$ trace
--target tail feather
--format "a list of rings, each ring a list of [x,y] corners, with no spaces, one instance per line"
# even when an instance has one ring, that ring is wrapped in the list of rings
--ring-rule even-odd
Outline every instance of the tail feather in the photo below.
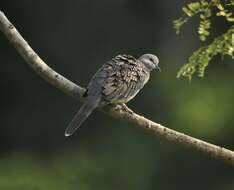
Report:
[[[81,125],[93,111],[96,107],[96,105],[88,104],[90,103],[85,102],[81,107],[79,111],[76,114],[72,120],[69,124],[65,131],[65,136],[69,136],[73,134]]]

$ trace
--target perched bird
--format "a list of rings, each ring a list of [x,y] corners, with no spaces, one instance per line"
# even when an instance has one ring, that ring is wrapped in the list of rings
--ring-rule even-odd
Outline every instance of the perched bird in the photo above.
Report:
[[[85,101],[79,110],[70,123],[65,131],[65,136],[70,136],[78,129],[88,116],[92,113],[94,109],[110,104],[122,104],[126,103],[135,97],[136,95],[143,87],[148,81],[150,76],[150,72],[155,69],[161,70],[158,65],[159,61],[158,57],[152,54],[145,54],[137,59],[132,56],[128,55],[119,55],[115,57],[111,60],[104,64],[96,73],[92,78],[87,87],[86,96]]]

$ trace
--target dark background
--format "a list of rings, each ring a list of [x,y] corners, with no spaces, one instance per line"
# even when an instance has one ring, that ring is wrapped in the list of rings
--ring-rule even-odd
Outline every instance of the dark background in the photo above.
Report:
[[[89,190],[93,189],[102,190],[132,190],[150,190],[157,189],[164,190],[179,189],[183,190],[192,189],[234,190],[234,169],[229,166],[195,152],[159,139],[139,128],[130,124],[116,120],[102,113],[95,112],[71,138],[64,138],[64,129],[81,105],[48,84],[39,77],[33,71],[17,53],[1,33],[0,38],[0,61],[1,65],[0,74],[0,118],[1,122],[0,145],[0,189],[9,190],[42,190],[46,189],[55,190]],[[183,79],[176,79],[176,73],[192,52],[200,46],[196,31],[197,23],[196,19],[185,25],[180,36],[176,36],[172,26],[172,21],[181,15],[181,7],[188,1],[152,0],[78,0],[64,1],[0,0],[0,7],[24,37],[35,50],[46,62],[50,66],[71,80],[82,86],[86,85],[93,74],[103,63],[119,53],[126,53],[138,57],[145,53],[155,53],[159,58],[162,71],[153,73],[150,81],[143,90],[129,105],[135,111],[143,114],[147,117],[168,127],[219,145],[234,149],[233,104],[234,91],[233,86],[234,79],[233,62],[229,59],[217,57],[208,68],[204,79],[195,78],[190,82]],[[220,34],[227,28],[220,19],[213,25],[215,34]]]

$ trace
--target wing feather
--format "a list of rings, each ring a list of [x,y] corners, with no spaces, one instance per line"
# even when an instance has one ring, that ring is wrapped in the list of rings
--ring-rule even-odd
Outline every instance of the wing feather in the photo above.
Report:
[[[96,73],[88,86],[91,90],[91,91],[88,90],[89,93],[98,93],[92,89],[94,89],[94,87],[99,89],[102,99],[107,103],[125,103],[132,99],[135,96],[148,80],[149,76],[149,72],[144,71],[142,64],[138,60],[131,56],[125,55],[118,55],[110,61],[103,65],[103,67]],[[98,84],[94,81],[99,81]]]

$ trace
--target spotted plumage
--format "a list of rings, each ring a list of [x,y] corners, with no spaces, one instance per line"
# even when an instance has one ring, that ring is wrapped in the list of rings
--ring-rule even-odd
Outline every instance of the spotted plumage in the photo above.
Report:
[[[92,78],[87,86],[86,99],[84,103],[69,125],[65,132],[65,136],[70,136],[83,122],[92,112],[95,108],[104,106],[108,104],[121,104],[126,103],[132,99],[143,87],[148,81],[150,76],[150,73],[153,69],[158,68],[158,58],[154,55],[150,54],[146,54],[137,59],[132,56],[128,55],[119,55],[115,57],[111,60],[104,64],[96,73]]]

